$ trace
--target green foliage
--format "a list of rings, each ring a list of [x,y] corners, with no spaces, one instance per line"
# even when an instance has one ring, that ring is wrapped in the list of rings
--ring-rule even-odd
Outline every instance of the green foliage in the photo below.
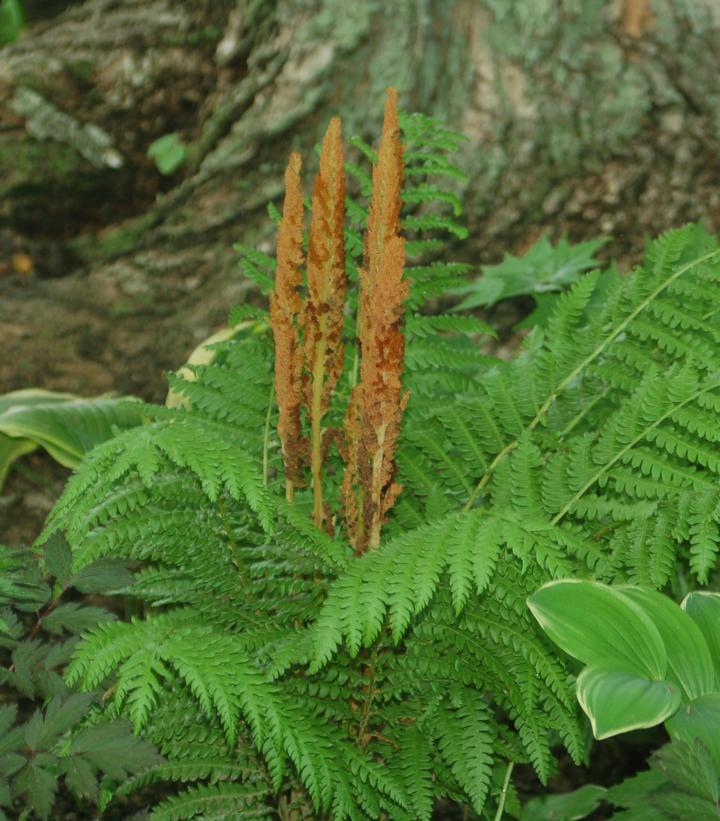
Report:
[[[481,307],[489,307],[504,299],[522,295],[532,295],[538,304],[535,316],[545,318],[549,315],[557,294],[576,282],[583,273],[599,266],[594,254],[608,241],[604,238],[573,244],[568,243],[565,236],[554,246],[544,234],[526,253],[518,257],[506,253],[501,263],[483,267],[483,276],[469,284],[454,289],[452,293],[464,297],[454,310],[464,310]]]
[[[595,737],[601,739],[634,729],[649,727],[665,722],[671,736],[693,743],[695,739],[707,736],[710,752],[716,752],[720,767],[720,747],[714,739],[720,738],[720,681],[716,674],[709,640],[715,642],[720,634],[720,594],[691,594],[686,601],[690,603],[690,613],[655,591],[629,586],[611,587],[590,581],[561,580],[548,583],[528,599],[529,607],[547,635],[567,653],[587,665],[577,678],[577,698],[591,721]],[[703,614],[697,623],[693,613]]]
[[[303,811],[312,817],[430,819],[435,799],[449,799],[486,818],[517,804],[512,788],[501,799],[505,777],[515,763],[531,763],[543,782],[555,769],[554,745],[561,741],[577,763],[585,757],[586,739],[574,692],[573,662],[558,654],[531,616],[525,602],[544,582],[573,575],[661,588],[679,574],[705,582],[713,571],[718,547],[720,360],[715,316],[720,308],[720,249],[700,227],[690,226],[659,238],[631,278],[606,282],[590,273],[561,295],[543,328],[534,329],[522,354],[508,363],[480,355],[476,338],[486,327],[460,316],[427,318],[423,304],[465,273],[447,262],[412,266],[405,381],[410,394],[398,456],[402,494],[392,511],[381,547],[356,559],[337,520],[333,535],[312,528],[310,489],[298,487],[293,505],[286,502],[272,391],[272,345],[264,317],[241,323],[233,337],[213,344],[214,356],[170,377],[175,408],[142,408],[151,421],[102,444],[83,461],[48,521],[43,539],[61,530],[72,546],[72,573],[81,573],[100,560],[141,562],[135,582],[123,592],[144,602],[143,615],[127,622],[105,622],[89,630],[74,653],[68,679],[83,689],[106,688],[108,717],[125,716],[165,757],[167,763],[119,787],[119,795],[152,780],[180,781],[182,790],[153,810],[161,818]],[[452,196],[438,196],[437,179],[456,173],[444,157],[452,135],[424,118],[403,120],[409,188],[403,220],[413,233],[409,254],[432,253],[442,238],[455,234]],[[681,667],[654,616],[644,615],[630,638],[641,643],[638,668],[614,670],[653,682]],[[360,259],[364,206],[350,201],[347,252],[351,277]],[[350,346],[328,427],[337,429],[356,372],[357,356]],[[343,465],[329,435],[326,502],[336,511]],[[244,255],[247,265],[269,279],[273,263],[261,255]],[[677,738],[692,724],[715,705],[699,701]],[[703,671],[670,686],[702,686]],[[362,197],[367,171],[352,168]]]
[[[36,389],[27,389],[0,395],[0,489],[14,459],[41,446],[57,461],[67,467],[76,467],[86,452],[114,435],[116,431],[136,426],[142,422],[141,405],[126,398],[100,397],[86,400],[73,395]]]
[[[689,818],[710,820],[720,818],[720,769],[715,758],[700,740],[690,742],[675,740],[655,751],[649,758],[649,768],[609,788],[588,784],[571,793],[534,798],[523,807],[520,821],[551,821],[563,819],[580,819],[588,817],[605,801],[618,810],[611,817],[630,821],[684,821]]]
[[[22,7],[20,0],[0,0],[0,47],[13,42],[19,37],[24,25],[24,17]]]
[[[546,632],[563,650],[588,665],[577,678],[577,698],[590,718],[597,739],[642,727],[649,727],[664,721],[672,741],[650,756],[650,768],[609,789],[588,785],[570,794],[533,799],[523,809],[521,821],[536,821],[553,818],[585,818],[605,800],[624,811],[615,817],[634,819],[720,818],[720,682],[714,650],[720,637],[720,593],[690,593],[680,606],[655,591],[629,586],[610,587],[592,582],[558,581],[548,583],[527,600],[531,610]]]
[[[102,793],[163,761],[151,744],[132,735],[130,722],[121,718],[103,720],[97,693],[72,693],[61,676],[82,632],[101,623],[111,623],[115,614],[101,607],[71,600],[74,592],[107,592],[127,586],[132,578],[125,561],[102,559],[73,574],[69,548],[61,538],[54,538],[48,546],[44,557],[47,573],[42,573],[39,556],[25,549],[11,550],[0,546],[0,682],[4,703],[0,707],[0,819],[23,808],[38,818],[58,817],[55,805],[61,786],[80,803],[98,804]]]
[[[582,819],[589,815],[596,810],[604,799],[607,792],[605,788],[595,785],[588,784],[570,793],[537,797],[532,799],[524,806],[520,817],[521,821],[560,821],[560,819]]]
[[[172,174],[182,165],[186,158],[188,149],[176,133],[170,133],[162,136],[152,142],[147,151],[148,156],[154,161],[159,172],[164,175],[168,175]]]

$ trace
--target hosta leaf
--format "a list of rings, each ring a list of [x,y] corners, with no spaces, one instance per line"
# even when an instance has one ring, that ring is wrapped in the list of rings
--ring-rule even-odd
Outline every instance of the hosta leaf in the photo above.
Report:
[[[12,463],[24,455],[31,452],[38,447],[31,439],[11,437],[4,434],[0,433],[0,489],[3,484]]]
[[[669,598],[657,592],[633,587],[623,587],[619,589],[643,608],[660,632],[667,652],[668,664],[666,679],[679,685],[684,691],[688,699],[692,700],[715,689],[715,674],[709,648],[701,630],[691,617]]]
[[[703,591],[689,593],[683,601],[681,606],[697,625],[702,633],[709,648],[715,671],[715,689],[720,689],[720,594]]]
[[[667,654],[659,632],[645,612],[635,603],[613,588],[594,582],[571,580],[562,580],[547,583],[527,600],[533,614],[550,638],[567,653],[589,665],[631,672],[641,677],[657,680],[663,680],[667,667]]]
[[[590,719],[595,737],[601,739],[637,729],[652,727],[663,722],[676,712],[681,702],[680,690],[669,682],[653,681],[627,672],[588,666],[580,675],[577,682],[577,694],[580,705]]]
[[[116,429],[128,429],[142,422],[141,404],[128,399],[108,396],[86,399],[71,395],[36,389],[17,391],[0,396],[0,486],[12,460],[38,446],[43,447],[56,461],[67,467],[76,467],[84,455],[96,445],[112,437]],[[20,443],[13,446],[7,439]]]

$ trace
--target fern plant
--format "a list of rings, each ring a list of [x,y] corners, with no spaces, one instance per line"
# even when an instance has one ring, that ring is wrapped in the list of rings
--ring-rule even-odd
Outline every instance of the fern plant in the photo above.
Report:
[[[174,408],[146,407],[149,423],[120,434],[88,455],[49,518],[44,537],[61,530],[71,543],[76,571],[101,558],[130,558],[144,564],[128,594],[146,603],[143,616],[90,629],[74,653],[67,680],[84,688],[105,687],[107,715],[130,717],[137,732],[159,748],[167,762],[122,785],[121,794],[157,780],[191,783],[153,809],[152,818],[236,817],[430,818],[437,798],[456,802],[482,818],[520,812],[511,777],[514,764],[529,761],[544,782],[555,768],[552,746],[561,741],[577,762],[585,755],[585,737],[568,667],[533,621],[524,600],[546,580],[571,575],[665,586],[687,571],[704,583],[713,571],[718,545],[718,476],[720,251],[714,239],[695,225],[659,238],[633,276],[601,287],[592,272],[561,297],[545,327],[533,331],[521,356],[507,363],[480,354],[476,338],[489,329],[470,316],[427,316],[424,301],[462,279],[463,267],[441,262],[423,265],[416,255],[433,251],[443,235],[463,233],[442,209],[457,205],[436,180],[455,171],[445,155],[457,138],[424,117],[397,118],[391,93],[378,153],[358,142],[374,165],[373,176],[351,165],[361,200],[345,197],[340,123],[333,121],[323,144],[307,236],[297,156],[288,165],[276,261],[245,248],[245,267],[273,293],[270,316],[247,310],[234,311],[233,320],[248,320],[231,339],[214,345],[215,359],[170,377]]]

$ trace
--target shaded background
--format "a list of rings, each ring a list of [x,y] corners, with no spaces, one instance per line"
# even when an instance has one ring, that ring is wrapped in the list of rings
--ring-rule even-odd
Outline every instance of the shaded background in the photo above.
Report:
[[[702,217],[715,230],[720,219],[720,190],[717,184],[720,131],[720,2],[707,0],[396,0],[390,4],[368,0],[100,0],[82,3],[21,0],[28,22],[18,41],[0,49],[0,332],[3,342],[0,386],[3,391],[34,385],[91,394],[112,389],[158,400],[164,395],[163,370],[180,365],[191,347],[224,323],[227,309],[247,293],[231,244],[237,240],[271,247],[272,231],[265,214],[265,203],[281,194],[282,170],[291,147],[309,156],[332,113],[342,114],[346,134],[377,134],[386,86],[397,85],[403,108],[435,114],[468,137],[459,161],[470,176],[463,195],[471,236],[457,255],[478,264],[499,260],[503,250],[521,251],[544,230],[576,240],[604,233],[615,237],[608,251],[627,263],[636,259],[646,235]],[[175,149],[183,160],[174,172],[162,174],[147,149],[160,137],[176,134]]]

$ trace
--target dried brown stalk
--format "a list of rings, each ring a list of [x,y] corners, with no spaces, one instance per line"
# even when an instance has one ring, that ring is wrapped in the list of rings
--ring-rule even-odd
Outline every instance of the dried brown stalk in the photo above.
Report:
[[[402,488],[395,481],[395,453],[402,415],[407,399],[401,380],[404,356],[403,306],[408,294],[408,284],[403,278],[405,255],[404,241],[399,232],[403,163],[397,111],[397,92],[391,88],[386,102],[384,122],[377,163],[373,169],[372,197],[365,243],[364,261],[360,273],[359,315],[360,381],[353,391],[345,424],[347,465],[343,485],[345,512],[352,542],[358,553],[379,546],[382,523]]]
[[[649,0],[623,0],[621,11],[621,19],[623,31],[631,37],[638,38],[651,26],[653,18]]]
[[[321,527],[325,516],[322,487],[323,441],[322,421],[329,407],[331,396],[342,372],[344,352],[342,337],[345,298],[347,285],[344,242],[345,186],[344,162],[340,119],[333,117],[323,140],[318,173],[315,181],[312,202],[312,219],[309,237],[307,268],[308,295],[304,306],[303,319],[305,366],[305,399],[311,431],[310,454],[313,497],[313,518],[316,526]]]
[[[301,482],[301,474],[305,444],[301,434],[302,376],[303,357],[299,331],[301,300],[298,290],[302,283],[301,267],[303,260],[302,244],[304,216],[300,177],[301,157],[294,152],[290,157],[285,175],[285,194],[282,219],[279,227],[277,245],[277,263],[274,292],[270,297],[270,313],[275,345],[275,391],[279,414],[278,431],[284,460],[286,495],[288,501],[293,501],[294,487]]]

